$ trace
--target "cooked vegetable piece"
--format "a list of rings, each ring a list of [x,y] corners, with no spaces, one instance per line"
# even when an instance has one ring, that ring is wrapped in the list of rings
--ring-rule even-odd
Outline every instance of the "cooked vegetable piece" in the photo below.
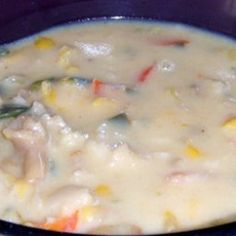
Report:
[[[167,231],[167,232],[171,232],[177,230],[179,226],[179,225],[178,221],[176,217],[172,212],[167,210],[167,211],[164,212],[164,226]]]
[[[143,82],[147,80],[149,75],[150,75],[153,70],[155,66],[154,64],[152,65],[151,65],[142,70],[139,76],[138,75],[138,80],[139,82]]]
[[[30,87],[32,90],[36,91],[40,89],[43,82],[46,81],[51,82],[55,82],[57,79],[53,77],[50,77],[50,78],[39,80],[36,81],[32,83]]]
[[[55,160],[51,159],[49,159],[48,164],[48,173],[52,176],[56,176],[57,174],[57,168]]]
[[[106,197],[110,195],[111,195],[111,190],[109,186],[107,185],[102,184],[97,186],[96,185],[95,192],[99,197]]]
[[[27,79],[25,76],[19,75],[11,75],[3,78],[0,82],[0,94],[2,98],[10,98],[16,96],[20,89],[25,88],[27,83]]]
[[[185,149],[185,154],[187,157],[195,159],[195,158],[199,158],[202,154],[200,150],[196,147],[191,144],[188,144]]]
[[[43,100],[47,105],[52,104],[50,105],[55,105],[57,98],[57,93],[54,87],[53,87],[51,82],[47,81],[43,81],[41,87],[41,92]]]
[[[90,220],[96,215],[99,213],[99,206],[98,206],[89,205],[85,206],[81,208],[80,209],[80,219],[81,221],[85,221],[85,222]]]
[[[93,106],[96,107],[100,107],[111,104],[114,102],[112,100],[105,97],[99,97],[95,99],[92,103]]]
[[[51,39],[47,37],[40,37],[36,39],[34,43],[35,47],[39,49],[45,50],[53,48],[55,46],[55,42]]]
[[[108,120],[109,122],[110,123],[114,125],[119,125],[117,126],[125,127],[130,124],[130,121],[125,113],[121,113],[121,114],[115,116]]]
[[[70,66],[66,67],[67,74],[68,72],[69,74],[70,75],[77,75],[79,73],[80,69],[76,66]]]
[[[1,46],[0,49],[0,57],[2,57],[9,54],[11,52],[5,47]]]
[[[45,223],[40,226],[43,228],[49,230],[57,231],[68,232],[74,232],[76,229],[79,218],[79,214],[77,210],[76,212],[69,216],[65,216],[57,219],[52,222]]]
[[[94,94],[95,95],[99,95],[99,93],[104,83],[100,80],[96,80],[96,79],[92,81],[92,90]]]
[[[125,91],[128,95],[134,95],[138,92],[133,88],[131,88],[127,87],[126,86]]]
[[[70,77],[65,80],[68,81],[69,81],[74,83],[79,86],[86,86],[90,85],[93,81],[93,80],[87,78],[81,77],[77,77],[78,76],[74,77]]]
[[[222,128],[225,129],[230,130],[235,132],[236,130],[236,117],[233,117],[227,120],[223,123]]]
[[[93,80],[87,78],[76,76],[77,77],[73,77],[57,78],[51,77],[49,78],[36,81],[31,84],[31,89],[36,91],[39,90],[43,82],[47,81],[50,82],[54,83],[57,82],[61,82],[65,81],[72,82],[79,86],[86,86],[92,84]]]
[[[28,106],[19,105],[11,104],[7,104],[3,105],[0,109],[0,119],[14,118],[29,110],[31,108]]]
[[[68,68],[66,67],[70,66],[70,58],[72,54],[73,50],[74,49],[68,46],[65,45],[60,49],[59,54],[58,64],[62,67]]]

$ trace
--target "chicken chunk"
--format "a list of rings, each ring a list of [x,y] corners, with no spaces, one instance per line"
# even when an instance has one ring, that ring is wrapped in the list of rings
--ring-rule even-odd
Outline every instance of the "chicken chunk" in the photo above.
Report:
[[[14,147],[19,154],[23,159],[23,169],[24,177],[28,182],[32,183],[38,180],[43,179],[46,173],[47,165],[47,157],[46,153],[47,139],[46,132],[44,128],[41,123],[28,116],[21,116],[12,122],[9,127],[3,130],[5,137],[11,141]]]

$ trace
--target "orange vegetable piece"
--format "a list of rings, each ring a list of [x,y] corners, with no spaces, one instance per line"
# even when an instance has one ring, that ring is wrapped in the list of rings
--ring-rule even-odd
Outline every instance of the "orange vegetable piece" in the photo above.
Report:
[[[140,82],[143,82],[147,80],[148,77],[154,68],[154,65],[152,65],[147,67],[140,73],[140,74],[138,78],[139,83]]]
[[[99,93],[104,83],[102,81],[98,80],[94,79],[96,80],[93,80],[92,85],[92,90],[95,95],[99,95]]]
[[[51,223],[44,223],[41,227],[45,229],[54,231],[69,232],[74,232],[76,229],[77,224],[78,220],[78,211],[76,211],[76,212],[69,216],[67,216],[57,219]]]

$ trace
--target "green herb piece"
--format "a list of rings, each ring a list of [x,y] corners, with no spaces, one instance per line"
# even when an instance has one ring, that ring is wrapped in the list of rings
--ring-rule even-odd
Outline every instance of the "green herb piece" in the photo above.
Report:
[[[5,105],[3,105],[0,109],[0,119],[14,118],[29,110],[30,107],[21,105],[7,104]]]
[[[51,158],[48,162],[48,167],[49,173],[51,176],[55,176],[57,171],[55,170],[57,170],[56,166],[56,162],[52,159]]]
[[[73,83],[74,83],[79,86],[86,86],[91,84],[92,83],[92,79],[90,79],[82,77],[70,77],[65,80]]]
[[[42,83],[45,81],[51,82],[55,82],[57,80],[53,77],[50,77],[50,78],[39,80],[32,83],[30,87],[32,91],[33,90],[34,91],[38,91],[41,87]]]
[[[235,76],[236,76],[236,66],[232,66],[230,69]]]
[[[110,124],[121,126],[124,126],[125,127],[129,125],[130,123],[130,121],[125,113],[122,113],[113,117],[108,120]]]
[[[126,87],[125,90],[125,92],[129,95],[133,95],[137,94],[137,90],[134,88],[130,88]]]
[[[0,46],[0,57],[2,57],[8,55],[10,52],[6,47],[2,46]]]

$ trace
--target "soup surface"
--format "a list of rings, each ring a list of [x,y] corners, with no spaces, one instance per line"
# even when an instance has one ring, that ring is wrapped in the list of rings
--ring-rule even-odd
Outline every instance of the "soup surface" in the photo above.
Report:
[[[234,219],[236,212],[236,44],[229,39],[199,31],[185,26],[142,22],[101,22],[63,27],[41,33],[23,41],[0,47],[0,150],[0,218],[8,221],[51,230],[71,232],[106,234],[138,234],[177,231],[202,227]]]

